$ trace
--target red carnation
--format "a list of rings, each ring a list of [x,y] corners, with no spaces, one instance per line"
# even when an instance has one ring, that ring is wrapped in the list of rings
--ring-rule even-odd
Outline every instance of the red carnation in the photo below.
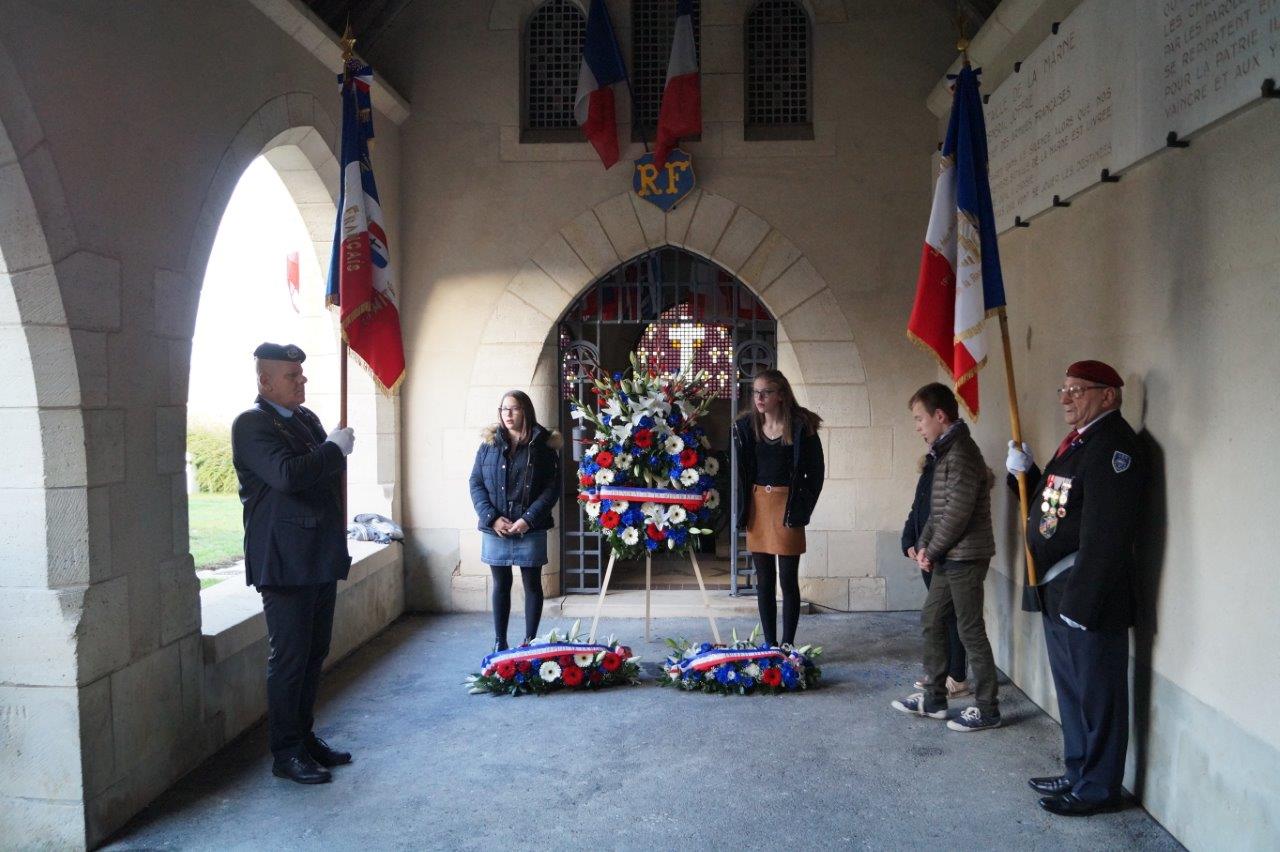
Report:
[[[651,429],[641,428],[634,433],[633,438],[635,445],[643,449],[647,449],[651,447],[653,442],[653,434]]]
[[[692,449],[687,448],[680,453],[680,463],[683,468],[690,468],[696,465],[698,461],[698,455],[696,451]]]
[[[591,684],[599,684],[603,680],[603,676],[599,670],[592,670],[589,675],[589,680]]]
[[[594,484],[594,479],[591,475],[583,474],[579,479],[580,485],[584,487],[589,487]]]
[[[601,663],[601,667],[607,672],[614,672],[622,665],[622,660],[616,653],[610,652],[606,652],[603,657]]]
[[[615,511],[611,510],[600,515],[600,523],[607,529],[613,529],[617,527],[621,519],[620,515]]]
[[[608,451],[599,451],[595,457],[595,462],[602,468],[608,468],[614,463],[614,457],[612,453]]]
[[[497,663],[496,671],[499,677],[504,680],[509,680],[513,678],[516,672],[516,668],[515,664],[508,660]]]
[[[666,533],[662,530],[658,528],[653,524],[648,524],[646,528],[646,533],[649,539],[656,541],[663,541],[666,537]]]
[[[779,686],[782,682],[782,678],[780,670],[776,668],[766,668],[761,674],[760,681],[766,685],[772,687]]]
[[[581,685],[584,678],[583,669],[571,663],[562,667],[561,677],[565,685],[569,687],[576,687]]]
[[[572,655],[564,654],[559,657],[557,661],[563,668],[569,666],[573,664],[573,659]]]
[[[531,670],[533,664],[528,660],[520,660],[516,665],[519,672],[528,674]]]

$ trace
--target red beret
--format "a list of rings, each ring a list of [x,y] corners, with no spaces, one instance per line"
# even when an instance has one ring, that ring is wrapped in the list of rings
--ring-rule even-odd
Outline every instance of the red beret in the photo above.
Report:
[[[1077,378],[1114,388],[1124,387],[1124,381],[1113,367],[1103,362],[1094,360],[1085,360],[1073,363],[1066,369],[1066,376]]]

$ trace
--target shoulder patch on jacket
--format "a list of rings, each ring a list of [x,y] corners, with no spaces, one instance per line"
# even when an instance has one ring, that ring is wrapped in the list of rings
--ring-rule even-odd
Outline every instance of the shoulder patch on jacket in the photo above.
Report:
[[[1130,466],[1132,461],[1131,456],[1123,452],[1117,450],[1113,454],[1111,462],[1113,469],[1117,474],[1125,472]]]

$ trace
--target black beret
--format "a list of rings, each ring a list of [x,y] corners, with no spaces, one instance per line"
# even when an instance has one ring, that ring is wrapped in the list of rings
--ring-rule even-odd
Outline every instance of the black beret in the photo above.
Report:
[[[294,362],[301,363],[305,361],[306,355],[298,346],[291,344],[278,344],[266,342],[258,346],[254,351],[253,356],[259,359]]]

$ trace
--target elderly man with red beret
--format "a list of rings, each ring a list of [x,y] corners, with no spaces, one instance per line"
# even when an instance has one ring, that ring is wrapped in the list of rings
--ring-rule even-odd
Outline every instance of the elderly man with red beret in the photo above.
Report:
[[[1038,570],[1037,603],[1043,617],[1047,649],[1062,721],[1065,771],[1063,775],[1030,779],[1030,787],[1041,793],[1040,806],[1053,814],[1081,817],[1120,806],[1128,736],[1128,635],[1135,609],[1133,549],[1146,471],[1137,436],[1119,412],[1124,382],[1112,367],[1099,361],[1080,361],[1069,366],[1057,395],[1070,431],[1041,472],[1024,443],[1020,449],[1010,442],[1006,467],[1010,474],[1027,473],[1028,481],[1040,483],[1031,493],[1031,510],[1027,522],[1027,540]]]

